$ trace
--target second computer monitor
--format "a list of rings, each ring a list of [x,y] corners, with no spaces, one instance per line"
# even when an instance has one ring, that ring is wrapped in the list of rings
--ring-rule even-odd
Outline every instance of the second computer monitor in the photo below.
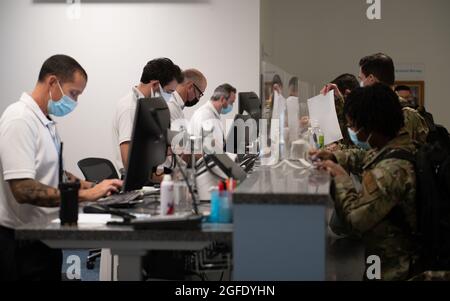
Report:
[[[166,101],[162,98],[153,98],[149,99],[138,99],[133,129],[132,139],[129,154],[129,161],[125,179],[124,188],[125,192],[141,189],[151,183],[150,179],[153,169],[164,163],[166,158],[168,141],[167,140],[167,133],[170,126],[170,113]]]

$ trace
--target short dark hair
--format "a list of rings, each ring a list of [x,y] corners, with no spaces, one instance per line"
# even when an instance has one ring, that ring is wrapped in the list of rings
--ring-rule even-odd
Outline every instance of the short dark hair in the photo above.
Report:
[[[182,70],[181,70],[179,66],[175,65],[174,69],[175,67],[176,78],[175,78],[178,84],[180,84],[184,82],[184,74]]]
[[[88,76],[86,72],[80,64],[76,60],[69,56],[65,55],[54,55],[49,58],[44,62],[42,66],[39,74],[38,81],[42,83],[47,77],[52,75],[56,76],[61,83],[69,82],[73,80],[75,72],[80,72],[86,80],[88,80]]]
[[[395,92],[403,91],[407,91],[411,92],[411,88],[407,86],[403,85],[400,85],[395,88]]]
[[[160,82],[161,86],[163,87],[167,85],[175,79],[179,84],[182,80],[181,69],[176,65],[168,58],[160,58],[149,61],[144,68],[141,78],[141,83],[146,84],[150,83],[152,80],[156,80]]]
[[[344,114],[352,121],[354,126],[358,129],[363,129],[367,132],[376,132],[392,139],[398,135],[400,129],[404,127],[404,117],[401,104],[397,95],[391,88],[381,83],[375,85],[363,88],[357,88],[348,96],[344,106]]]
[[[283,87],[283,84],[281,78],[278,74],[275,74],[273,78],[272,82],[273,86],[275,84],[281,85],[279,86]]]
[[[227,91],[229,94],[234,93],[236,94],[237,93],[237,89],[229,84],[227,83],[226,83],[222,85],[224,87],[225,91]]]
[[[215,89],[212,97],[211,98],[212,101],[216,101],[220,100],[222,96],[227,100],[230,98],[232,92],[236,94],[237,92],[236,88],[235,88],[229,84],[226,83],[219,86]]]
[[[346,73],[339,76],[330,83],[332,83],[337,85],[339,90],[343,96],[344,94],[345,96],[345,91],[348,90],[352,91],[357,88],[361,86],[360,85],[357,79],[353,74]]]
[[[366,77],[371,74],[377,78],[381,82],[389,86],[393,86],[395,83],[395,70],[394,63],[391,57],[390,57],[382,53],[378,53],[373,55],[367,56],[361,59],[359,65],[361,68],[362,72]]]

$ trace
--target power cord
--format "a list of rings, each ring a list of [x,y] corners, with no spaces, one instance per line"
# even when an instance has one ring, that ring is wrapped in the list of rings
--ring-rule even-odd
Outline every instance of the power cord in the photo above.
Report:
[[[210,166],[209,167],[209,162],[206,160],[209,158],[208,155],[204,154],[204,158],[206,167],[209,172],[216,177],[222,180],[227,180],[227,179],[221,176],[214,172]]]

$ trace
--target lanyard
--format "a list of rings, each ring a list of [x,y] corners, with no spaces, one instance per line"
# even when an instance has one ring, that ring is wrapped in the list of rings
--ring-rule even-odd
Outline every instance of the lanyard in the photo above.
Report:
[[[58,164],[62,166],[59,167],[60,173],[60,182],[61,180],[64,182],[68,182],[68,179],[64,169],[64,161],[62,157],[61,150],[61,140],[57,132],[56,127],[56,123],[52,122],[48,124],[47,128],[48,128],[53,141],[58,154]]]
[[[53,141],[58,154],[59,155],[60,155],[61,149],[60,150],[61,141],[57,132],[56,128],[56,124],[54,122],[47,124],[47,127],[49,131]]]

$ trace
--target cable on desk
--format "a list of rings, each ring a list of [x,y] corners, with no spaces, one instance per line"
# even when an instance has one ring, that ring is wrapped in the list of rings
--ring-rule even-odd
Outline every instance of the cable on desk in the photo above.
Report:
[[[207,169],[211,174],[218,178],[222,180],[227,180],[227,179],[215,173],[209,165],[209,162],[207,162],[207,158],[209,158],[208,155],[205,155],[204,157],[204,161]]]

